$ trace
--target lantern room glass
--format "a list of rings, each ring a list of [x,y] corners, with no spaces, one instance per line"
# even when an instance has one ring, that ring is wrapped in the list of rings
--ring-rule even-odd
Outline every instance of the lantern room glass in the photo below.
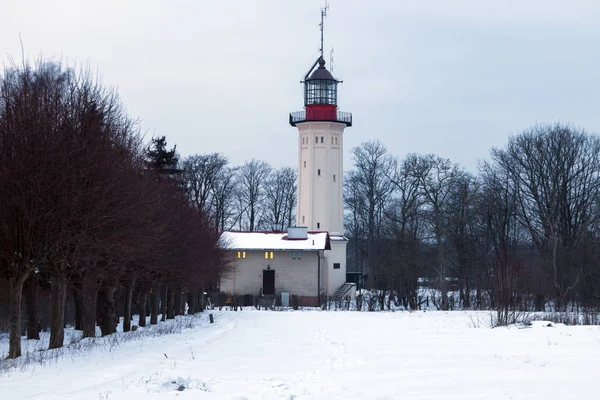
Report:
[[[305,105],[337,105],[337,83],[335,80],[323,79],[313,79],[305,81]]]

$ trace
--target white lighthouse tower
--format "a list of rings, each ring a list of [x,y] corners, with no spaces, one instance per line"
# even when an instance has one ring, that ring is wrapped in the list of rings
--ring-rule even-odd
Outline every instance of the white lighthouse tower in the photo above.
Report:
[[[346,291],[350,288],[345,286],[346,278],[346,250],[347,240],[344,236],[343,213],[343,134],[346,127],[352,126],[352,113],[338,111],[337,87],[340,82],[326,69],[323,54],[323,24],[326,9],[321,9],[321,44],[320,55],[306,74],[302,82],[304,86],[304,110],[291,113],[289,117],[290,124],[298,129],[298,195],[296,225],[308,227],[308,231],[328,231],[332,247],[323,256],[326,268],[322,268],[323,295],[329,296]]]

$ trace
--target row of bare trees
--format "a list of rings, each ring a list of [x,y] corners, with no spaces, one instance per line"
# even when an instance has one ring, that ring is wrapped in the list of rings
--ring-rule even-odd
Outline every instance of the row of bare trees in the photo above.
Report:
[[[297,197],[297,173],[295,169],[288,167],[273,169],[266,162],[253,159],[240,166],[232,166],[223,155],[217,153],[192,155],[183,160],[181,164],[183,182],[189,196],[195,207],[207,214],[217,232],[234,229],[249,231],[281,231],[295,224],[295,216]]]
[[[407,307],[418,308],[418,287],[427,281],[441,291],[438,308],[449,309],[449,290],[459,292],[463,307],[493,307],[506,312],[519,308],[543,309],[550,304],[558,311],[572,305],[597,308],[600,304],[600,138],[571,126],[557,124],[536,126],[510,138],[506,147],[492,150],[490,160],[481,164],[477,175],[469,173],[447,159],[432,155],[411,154],[402,159],[391,156],[384,145],[376,141],[367,142],[353,150],[354,168],[347,173],[345,184],[346,230],[351,239],[349,247],[349,267],[366,277],[366,286],[386,290]],[[492,304],[484,304],[486,298]]]
[[[10,359],[21,356],[22,308],[26,310],[27,338],[39,338],[40,296],[48,292],[50,299],[50,348],[62,347],[64,341],[65,309],[69,298],[75,303],[75,324],[85,337],[96,336],[96,324],[104,335],[116,332],[120,312],[124,318],[123,330],[129,330],[133,303],[140,315],[139,325],[145,325],[147,309],[151,314],[151,323],[157,323],[158,315],[169,318],[183,312],[186,302],[191,313],[195,311],[199,293],[216,280],[225,263],[222,255],[216,247],[217,237],[214,222],[202,208],[192,206],[181,186],[174,151],[166,151],[164,138],[154,140],[150,149],[145,147],[135,122],[128,117],[115,92],[104,88],[93,74],[64,67],[60,63],[41,60],[35,64],[10,65],[0,77],[0,284],[9,290],[8,302],[10,317]]]

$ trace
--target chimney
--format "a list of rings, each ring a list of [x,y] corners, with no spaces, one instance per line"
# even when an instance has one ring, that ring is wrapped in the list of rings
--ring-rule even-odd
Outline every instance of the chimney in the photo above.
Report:
[[[306,227],[288,227],[288,239],[293,240],[298,240],[307,239],[308,228]]]

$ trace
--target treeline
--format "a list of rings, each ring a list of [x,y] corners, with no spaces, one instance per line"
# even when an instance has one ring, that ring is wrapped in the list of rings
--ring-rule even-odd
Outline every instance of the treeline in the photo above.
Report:
[[[192,155],[184,159],[181,164],[183,184],[192,203],[208,215],[217,232],[228,230],[259,231],[282,231],[295,224],[297,199],[297,171],[289,167],[274,169],[266,162],[253,159],[240,166],[231,165],[223,155],[216,153]]]
[[[408,308],[418,308],[420,285],[430,285],[440,291],[436,306],[444,311],[451,307],[448,291],[458,292],[462,308],[490,307],[500,311],[500,318],[517,309],[542,310],[549,305],[559,312],[570,306],[596,309],[600,304],[600,138],[574,127],[558,124],[536,126],[510,138],[504,148],[492,149],[489,161],[480,163],[477,174],[469,173],[449,160],[433,155],[411,154],[402,159],[392,156],[381,142],[371,141],[353,149],[354,167],[345,178],[346,233],[350,236],[348,265],[366,276],[365,286],[379,289]]]
[[[215,283],[226,264],[224,256],[216,247],[218,226],[213,214],[208,215],[198,203],[191,203],[181,183],[175,150],[167,150],[165,138],[154,139],[151,146],[145,146],[136,123],[129,117],[115,92],[104,88],[92,74],[42,60],[34,65],[8,66],[0,77],[0,306],[10,313],[10,358],[20,357],[22,331],[25,319],[27,338],[39,338],[42,320],[50,319],[50,348],[62,347],[64,339],[65,308],[73,303],[75,311],[75,328],[82,330],[84,337],[96,336],[96,324],[103,335],[115,333],[120,315],[124,317],[123,331],[130,330],[133,304],[140,316],[138,324],[144,327],[148,311],[153,325],[161,314],[163,319],[185,312],[194,313],[205,289]],[[44,307],[40,310],[41,298],[49,298]]]

